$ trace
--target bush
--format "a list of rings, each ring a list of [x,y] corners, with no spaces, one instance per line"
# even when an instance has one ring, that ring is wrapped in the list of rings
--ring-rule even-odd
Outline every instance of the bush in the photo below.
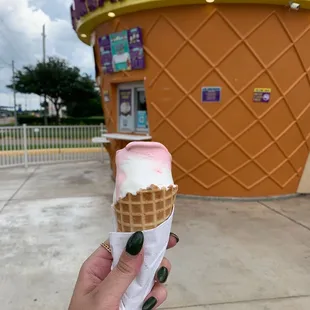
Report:
[[[97,117],[73,118],[65,118],[61,120],[61,124],[64,125],[100,125],[102,122],[104,125],[104,117],[98,117],[97,115]]]
[[[104,125],[104,117],[96,116],[97,117],[73,118],[70,117],[66,118],[62,118],[61,121],[61,125],[100,125],[102,122]],[[39,117],[31,116],[27,115],[29,116],[20,116],[18,117],[18,121],[19,125],[21,125],[25,124],[31,126],[43,126],[44,124],[44,117]],[[47,118],[48,122],[48,125],[57,125],[57,121],[56,117],[49,117]]]

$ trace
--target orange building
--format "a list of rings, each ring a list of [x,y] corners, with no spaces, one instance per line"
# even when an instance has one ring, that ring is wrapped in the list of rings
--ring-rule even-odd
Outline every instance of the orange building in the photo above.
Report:
[[[308,158],[310,143],[310,13],[310,0],[299,1],[300,5],[279,0],[218,1],[192,0],[76,0],[71,9],[73,27],[82,41],[94,47],[97,77],[101,88],[103,105],[110,144],[110,153],[113,171],[115,151],[132,140],[151,140],[160,142],[167,146],[173,157],[173,174],[181,194],[228,197],[251,197],[292,194],[296,193]]]

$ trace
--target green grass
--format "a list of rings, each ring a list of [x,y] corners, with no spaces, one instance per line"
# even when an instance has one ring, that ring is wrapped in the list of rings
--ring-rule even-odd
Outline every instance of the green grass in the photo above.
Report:
[[[15,125],[16,124],[13,123],[9,124],[5,124],[7,125],[1,124],[0,123],[0,128],[3,127],[11,127]]]

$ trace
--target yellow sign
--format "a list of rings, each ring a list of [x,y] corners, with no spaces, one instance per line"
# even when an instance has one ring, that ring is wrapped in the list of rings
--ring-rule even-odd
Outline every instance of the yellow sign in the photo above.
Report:
[[[271,88],[256,88],[255,87],[254,92],[258,92],[271,93]]]
[[[271,88],[254,88],[253,102],[257,102],[268,103],[270,101],[271,95]]]

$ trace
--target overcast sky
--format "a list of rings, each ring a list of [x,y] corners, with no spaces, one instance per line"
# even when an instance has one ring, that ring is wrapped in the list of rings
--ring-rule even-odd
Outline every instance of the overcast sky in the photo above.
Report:
[[[91,48],[80,41],[73,30],[71,25],[70,12],[69,7],[73,0],[0,0],[0,106],[13,106],[13,95],[11,91],[6,88],[12,76],[11,61],[15,61],[17,69],[21,69],[24,65],[35,64],[37,59],[42,59],[42,25],[46,24],[46,52],[47,56],[58,56],[66,59],[73,65],[78,66],[82,71],[94,76],[94,67],[93,54]],[[25,96],[27,95],[17,94],[17,103],[22,105],[24,110],[26,102],[28,109],[38,108],[39,104],[39,97],[35,95]]]

